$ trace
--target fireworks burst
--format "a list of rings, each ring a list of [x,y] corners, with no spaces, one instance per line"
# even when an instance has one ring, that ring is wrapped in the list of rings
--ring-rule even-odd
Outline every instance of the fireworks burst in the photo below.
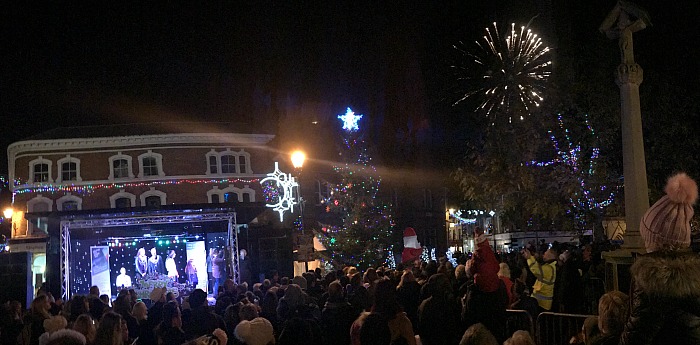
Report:
[[[470,98],[478,98],[479,105],[475,111],[484,111],[494,124],[496,115],[508,117],[510,123],[515,115],[523,120],[525,115],[530,115],[544,100],[542,93],[546,86],[546,82],[551,73],[551,62],[548,57],[549,48],[544,45],[540,37],[525,26],[521,26],[518,32],[513,22],[508,36],[499,34],[497,25],[494,21],[493,27],[487,27],[481,40],[475,41],[478,48],[474,54],[463,44],[453,46],[461,55],[460,62],[451,67],[455,68],[459,85],[458,93],[460,98],[452,105],[456,105]]]

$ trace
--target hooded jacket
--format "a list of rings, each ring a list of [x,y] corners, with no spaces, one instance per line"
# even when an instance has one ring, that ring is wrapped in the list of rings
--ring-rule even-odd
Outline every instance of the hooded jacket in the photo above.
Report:
[[[630,316],[620,339],[620,344],[625,345],[650,344],[671,344],[680,345],[700,344],[700,256],[689,251],[664,251],[655,252],[639,257],[631,268],[632,282],[630,290]]]

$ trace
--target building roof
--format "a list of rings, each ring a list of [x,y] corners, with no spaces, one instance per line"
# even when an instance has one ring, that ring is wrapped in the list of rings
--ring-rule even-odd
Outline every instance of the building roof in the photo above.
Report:
[[[43,132],[25,139],[22,141],[37,140],[74,139],[81,138],[103,138],[148,135],[186,134],[191,133],[229,134],[233,133],[250,134],[274,134],[272,129],[259,128],[263,126],[242,123],[220,122],[159,122],[157,123],[141,123],[93,126],[59,127]]]

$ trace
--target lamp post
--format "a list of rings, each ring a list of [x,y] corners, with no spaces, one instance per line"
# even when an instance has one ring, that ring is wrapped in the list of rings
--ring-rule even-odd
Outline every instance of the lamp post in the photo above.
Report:
[[[306,155],[303,151],[297,150],[291,153],[290,159],[300,181],[301,174],[304,163],[306,159]],[[301,194],[301,185],[299,180],[297,183],[298,195],[299,201],[301,222],[300,226],[303,240],[305,243],[305,233],[304,210],[304,201]],[[305,271],[308,271],[308,257],[304,253],[304,261]],[[303,248],[301,245],[299,249]]]

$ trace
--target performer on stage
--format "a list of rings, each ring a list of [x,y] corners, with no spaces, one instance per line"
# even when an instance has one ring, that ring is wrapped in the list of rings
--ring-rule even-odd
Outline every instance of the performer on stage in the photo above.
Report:
[[[224,250],[223,249],[216,251],[215,249],[212,259],[212,273],[214,280],[214,285],[213,292],[214,296],[218,296],[218,287],[223,285],[226,275],[225,267],[226,263],[224,256]]]
[[[168,277],[174,280],[176,280],[179,278],[179,274],[177,270],[176,265],[174,258],[175,258],[176,254],[175,250],[168,250],[168,255],[165,261],[165,269],[166,267]]]
[[[195,260],[193,259],[189,259],[186,266],[185,271],[186,276],[187,274],[187,279],[190,284],[195,288],[197,287],[198,281],[197,270],[193,262]]]
[[[144,248],[139,248],[137,254],[135,261],[136,273],[141,275],[140,276],[142,277],[146,275],[148,271],[148,260]]]
[[[122,266],[120,270],[120,275],[117,276],[116,280],[116,284],[117,288],[130,288],[132,285],[132,281],[130,276],[126,274],[126,269]]]
[[[164,263],[162,257],[159,255],[157,255],[156,249],[154,246],[150,251],[151,255],[148,260],[148,273],[151,274],[164,274],[165,270],[164,267]]]

